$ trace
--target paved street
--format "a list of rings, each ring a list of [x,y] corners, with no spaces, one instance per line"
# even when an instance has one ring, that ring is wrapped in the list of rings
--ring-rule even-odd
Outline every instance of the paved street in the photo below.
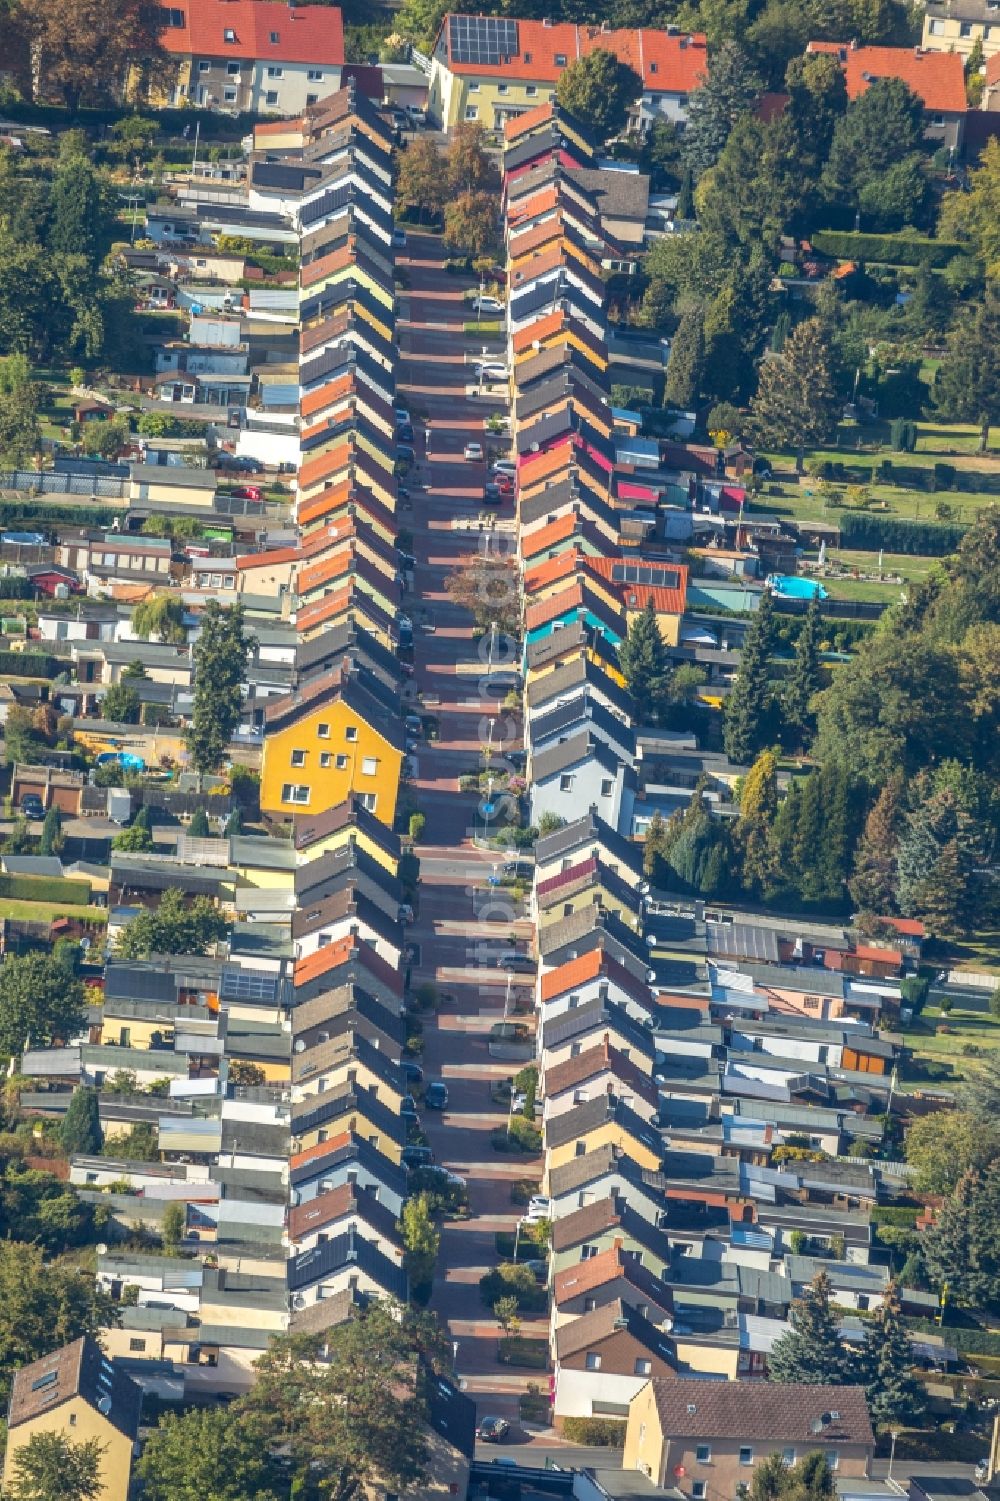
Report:
[[[507,1117],[490,1099],[490,1081],[511,1075],[520,1065],[490,1060],[488,1029],[504,1016],[508,977],[494,966],[498,940],[529,934],[530,925],[512,923],[508,899],[490,889],[486,880],[500,857],[475,848],[474,833],[483,831],[475,794],[459,792],[459,775],[476,769],[494,718],[494,744],[510,743],[519,726],[500,701],[508,690],[489,670],[488,645],[474,641],[472,616],[449,600],[444,581],[461,557],[480,548],[479,534],[454,528],[454,519],[480,516],[486,465],[464,461],[462,450],[470,439],[488,444],[483,420],[503,406],[465,393],[473,375],[464,358],[483,349],[463,334],[463,290],[470,282],[442,270],[439,238],[412,233],[399,259],[411,285],[401,298],[401,356],[397,403],[411,411],[419,464],[409,480],[413,509],[401,511],[400,524],[413,532],[416,566],[411,610],[415,625],[415,683],[428,710],[439,718],[440,739],[418,748],[414,783],[418,805],[427,818],[421,847],[421,900],[413,937],[421,949],[414,982],[434,980],[442,997],[439,1014],[425,1023],[425,1080],[444,1079],[450,1092],[449,1107],[443,1114],[425,1111],[422,1119],[438,1163],[461,1173],[469,1181],[471,1216],[444,1226],[438,1276],[431,1305],[446,1322],[457,1347],[457,1371],[481,1410],[517,1417],[517,1396],[532,1375],[544,1385],[545,1373],[512,1372],[496,1363],[498,1326],[481,1300],[477,1281],[496,1263],[495,1233],[514,1228],[519,1212],[511,1197],[512,1180],[540,1175],[540,1162],[494,1153],[489,1133]],[[500,511],[501,522],[512,522],[513,503],[507,499]],[[544,1327],[526,1324],[524,1333],[544,1334]],[[434,624],[434,634],[423,631],[424,620]]]

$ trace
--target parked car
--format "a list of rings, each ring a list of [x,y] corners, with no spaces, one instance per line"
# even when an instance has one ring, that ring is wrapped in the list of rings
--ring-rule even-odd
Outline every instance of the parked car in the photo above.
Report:
[[[434,1165],[434,1155],[432,1150],[429,1146],[419,1145],[408,1145],[402,1151],[401,1158],[403,1165],[408,1169],[417,1169]]]
[[[412,425],[408,424],[398,424],[396,434],[397,442],[412,444],[414,439],[414,434]]]
[[[494,476],[498,477],[506,475],[512,478],[516,476],[517,468],[515,462],[511,460],[496,460],[491,467],[491,472]]]
[[[415,450],[411,445],[404,443],[397,443],[395,456],[398,463],[413,464],[416,459]]]
[[[472,306],[475,311],[480,313],[503,314],[505,310],[505,304],[495,297],[488,295],[481,295],[473,299]]]
[[[478,442],[470,442],[465,445],[463,453],[465,460],[480,462],[484,459],[483,445]]]
[[[262,472],[264,465],[253,456],[232,454],[221,450],[212,461],[217,468],[253,474]]]
[[[396,408],[395,411],[395,420],[397,428],[401,426],[411,426],[411,417],[409,412],[405,409]]]
[[[408,552],[398,551],[398,557],[399,567],[404,571],[412,571],[415,566],[415,556]]]
[[[234,488],[229,492],[233,497],[256,501],[261,501],[263,498],[263,491],[259,486],[251,485],[242,485]]]
[[[476,1438],[484,1442],[501,1442],[509,1433],[511,1427],[505,1418],[497,1416],[484,1416],[476,1425]]]
[[[415,1085],[422,1085],[424,1076],[421,1065],[404,1060],[400,1066],[405,1083],[411,1086]]]
[[[449,1097],[447,1086],[441,1081],[434,1081],[426,1087],[424,1103],[428,1109],[444,1110],[447,1106]]]
[[[532,1224],[544,1220],[551,1219],[551,1201],[549,1197],[542,1195],[533,1195],[529,1200],[525,1213],[522,1217],[522,1223]]]
[[[419,715],[413,714],[408,714],[405,718],[404,723],[404,727],[407,733],[419,737],[423,731],[423,724]]]
[[[533,861],[520,860],[506,861],[502,869],[504,876],[520,881],[530,881],[534,878],[535,868]]]
[[[404,229],[398,227],[393,230],[392,237],[392,246],[395,248],[404,248],[407,243],[407,235]]]
[[[481,382],[489,384],[502,384],[508,381],[509,373],[506,366],[499,364],[492,363],[481,365],[477,367],[478,378]]]
[[[537,961],[529,955],[514,951],[500,955],[497,961],[497,967],[510,973],[535,973],[537,969]]]
[[[411,124],[414,129],[425,128],[428,122],[426,110],[420,107],[411,105],[406,107],[406,111],[409,117]]]
[[[20,800],[20,811],[23,816],[31,820],[43,820],[45,816],[45,809],[39,794],[27,793]]]
[[[416,1103],[411,1093],[403,1096],[399,1112],[402,1119],[410,1126],[417,1124],[419,1120]]]

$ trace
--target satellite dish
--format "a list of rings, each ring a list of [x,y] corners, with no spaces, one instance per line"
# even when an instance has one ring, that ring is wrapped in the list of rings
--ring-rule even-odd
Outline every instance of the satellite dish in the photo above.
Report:
[[[104,1416],[110,1413],[112,1405],[111,1398],[103,1395],[99,1400],[97,1404],[98,1409]]]
[[[814,1434],[818,1434],[822,1432],[824,1424],[821,1418],[816,1418],[810,1421],[810,1431]]]
[[[96,1251],[98,1255],[104,1255],[108,1254],[108,1245],[102,1242],[97,1244]]]

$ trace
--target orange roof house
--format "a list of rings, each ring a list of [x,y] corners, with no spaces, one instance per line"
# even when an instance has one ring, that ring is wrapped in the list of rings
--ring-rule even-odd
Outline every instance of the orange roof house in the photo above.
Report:
[[[811,41],[806,49],[812,53],[827,53],[837,56],[843,68],[849,101],[858,98],[878,79],[896,78],[902,80],[922,101],[928,114],[965,114],[967,109],[963,60],[958,54],[926,51],[920,48],[861,46],[819,41]]]

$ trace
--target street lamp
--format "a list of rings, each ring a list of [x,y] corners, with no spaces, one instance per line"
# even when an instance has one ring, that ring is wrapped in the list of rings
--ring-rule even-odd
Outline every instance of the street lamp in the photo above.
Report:
[[[891,1446],[887,1478],[887,1484],[892,1484],[892,1475],[893,1465],[896,1443],[898,1436],[898,1430],[894,1429],[891,1432]]]

